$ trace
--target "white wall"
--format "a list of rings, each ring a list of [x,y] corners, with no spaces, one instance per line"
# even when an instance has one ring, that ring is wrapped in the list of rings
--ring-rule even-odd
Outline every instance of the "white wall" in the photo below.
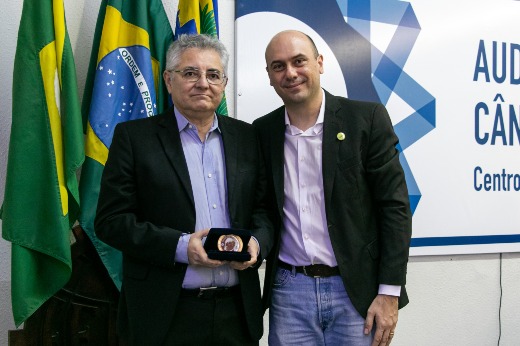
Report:
[[[392,345],[406,346],[471,345],[496,345],[498,338],[498,312],[500,295],[499,276],[499,254],[476,255],[415,257],[410,259],[407,287],[411,302],[409,306],[402,310]],[[3,1],[0,13],[0,57],[3,67],[0,71],[0,78],[5,91],[0,96],[0,203],[3,202],[7,157],[11,120],[12,101],[9,87],[12,83],[12,75],[17,33],[23,0]],[[82,96],[100,0],[64,0],[68,28],[76,64],[79,94]],[[512,253],[503,255],[503,268],[502,333],[501,346],[520,345],[520,276],[517,271],[520,266],[520,253]],[[0,346],[7,345],[7,330],[14,328],[10,303],[10,243],[0,239]],[[221,39],[231,52],[234,48],[234,0],[219,0],[220,29]],[[170,22],[174,25],[178,0],[163,0]],[[230,115],[234,116],[234,77],[227,85],[228,108]],[[235,56],[231,54],[229,74],[234,76]],[[261,344],[268,345],[264,337]],[[267,331],[267,319],[265,325]]]
[[[0,11],[0,46],[4,48],[0,50],[0,59],[5,65],[4,69],[0,69],[0,78],[6,87],[6,92],[0,95],[0,199],[0,203],[3,202],[7,162],[8,147],[10,134],[12,104],[11,93],[8,87],[12,85],[12,75],[18,27],[21,14],[22,5],[22,1],[9,1],[2,3],[2,11]],[[7,329],[14,329],[14,324],[12,316],[10,290],[10,243],[0,238],[0,345],[3,346],[7,345]]]

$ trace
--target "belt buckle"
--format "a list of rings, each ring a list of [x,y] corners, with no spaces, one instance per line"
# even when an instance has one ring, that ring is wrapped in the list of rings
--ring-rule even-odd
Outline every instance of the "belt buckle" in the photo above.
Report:
[[[304,275],[314,278],[320,278],[320,276],[316,276],[308,274],[306,270],[306,266],[303,266],[303,269]]]
[[[197,296],[197,298],[201,298],[203,295],[205,291],[210,290],[216,289],[218,287],[207,287],[205,288],[201,287],[199,292]]]

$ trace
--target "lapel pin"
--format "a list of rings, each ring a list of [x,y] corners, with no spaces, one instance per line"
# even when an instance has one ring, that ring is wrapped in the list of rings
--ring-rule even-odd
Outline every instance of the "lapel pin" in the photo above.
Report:
[[[337,139],[341,141],[345,139],[345,134],[342,132],[341,132],[337,134]]]

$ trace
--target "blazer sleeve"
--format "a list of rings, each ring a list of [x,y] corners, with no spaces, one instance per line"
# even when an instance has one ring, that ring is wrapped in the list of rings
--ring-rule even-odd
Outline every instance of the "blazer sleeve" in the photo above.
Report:
[[[368,184],[372,198],[376,205],[380,231],[381,254],[378,277],[379,284],[396,285],[404,285],[406,281],[406,274],[412,227],[412,218],[407,187],[404,172],[399,160],[399,152],[396,148],[398,139],[394,132],[388,113],[383,105],[379,104],[373,110],[366,163],[366,172]]]
[[[267,189],[267,175],[265,162],[257,135],[257,155],[259,164],[257,185],[254,198],[255,198],[252,216],[252,235],[258,240],[260,247],[260,252],[255,267],[259,267],[272,249],[274,242],[274,227],[273,220],[275,211],[268,201]]]
[[[100,240],[130,256],[154,264],[169,267],[174,267],[175,252],[179,238],[183,232],[167,227],[157,226],[147,221],[139,220],[138,215],[139,207],[138,190],[135,167],[135,159],[131,139],[125,126],[122,122],[116,126],[107,161],[102,176],[96,216],[94,225],[96,234]]]

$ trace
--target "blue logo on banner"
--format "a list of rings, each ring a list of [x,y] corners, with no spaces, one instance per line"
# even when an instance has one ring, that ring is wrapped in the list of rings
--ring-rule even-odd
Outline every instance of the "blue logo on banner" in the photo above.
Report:
[[[405,172],[412,212],[417,208],[421,194],[403,151],[435,128],[436,115],[435,106],[435,98],[430,94],[402,69],[405,64],[414,45],[421,28],[410,3],[402,1],[392,0],[286,0],[282,1],[237,1],[236,18],[255,12],[275,12],[285,14],[297,19],[308,25],[324,39],[334,54],[342,70],[349,98],[357,100],[379,102],[386,105],[393,92],[415,111],[393,127],[400,141],[397,147],[401,153],[400,160]],[[370,28],[372,22],[391,24],[397,27],[388,47],[383,53],[372,44]]]
[[[421,29],[412,7],[409,2],[382,0],[358,1],[336,0],[348,24],[369,42],[371,42],[370,30],[371,22],[397,25],[397,28],[385,52],[381,51],[371,44],[371,62],[372,82],[382,103],[386,105],[393,92],[416,111],[395,125],[394,130],[400,141],[397,148],[401,151],[400,160],[405,172],[411,206],[413,213],[418,205],[421,195],[403,151],[418,140],[435,128],[436,114],[436,99],[406,73],[403,69]]]
[[[146,47],[140,46],[133,46],[129,47],[121,47],[113,51],[104,57],[98,65],[94,83],[94,88],[89,116],[90,123],[96,135],[106,147],[110,147],[115,126],[120,122],[152,116],[156,114],[156,99],[150,51]]]

